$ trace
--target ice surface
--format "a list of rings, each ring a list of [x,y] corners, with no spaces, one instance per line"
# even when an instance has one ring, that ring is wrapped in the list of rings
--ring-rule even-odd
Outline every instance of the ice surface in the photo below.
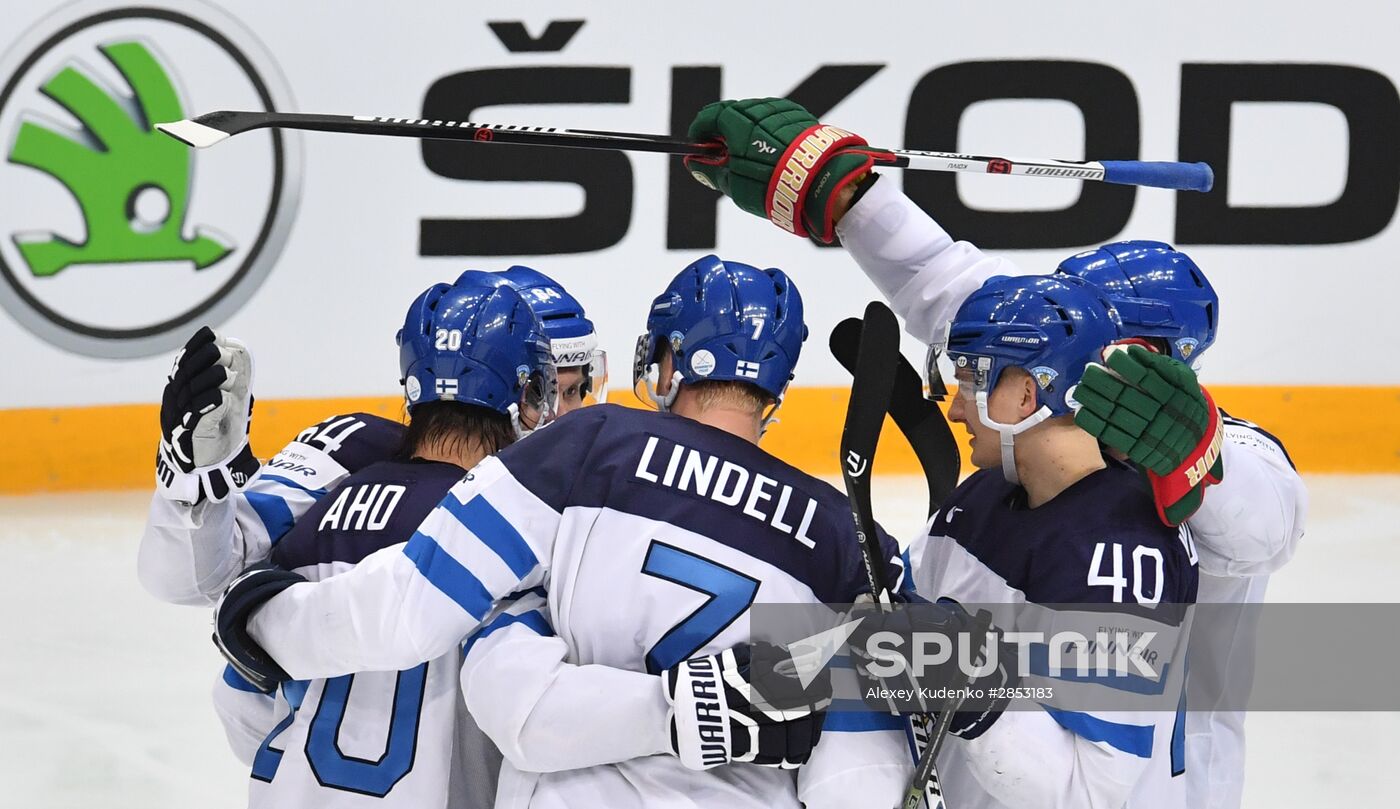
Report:
[[[147,596],[135,579],[135,555],[149,494],[123,493],[0,497],[0,782],[9,796],[4,805],[116,809],[229,809],[245,805],[245,770],[229,753],[207,695],[223,664],[209,641],[209,610],[164,605]],[[1250,716],[1246,808],[1269,809],[1285,806],[1364,806],[1400,789],[1400,714],[1261,713]],[[1293,562],[1270,582],[1270,601],[1395,601],[1400,569],[1400,477],[1310,477],[1312,508],[1308,532]],[[910,478],[877,478],[875,514],[893,533],[905,538],[920,527],[924,506],[923,482]]]

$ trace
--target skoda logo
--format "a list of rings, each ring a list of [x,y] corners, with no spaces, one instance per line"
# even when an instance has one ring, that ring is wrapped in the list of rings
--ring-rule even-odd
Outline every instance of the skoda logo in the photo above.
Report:
[[[153,128],[155,124],[221,109],[270,110],[292,106],[289,94],[271,58],[247,30],[222,12],[201,3],[161,1],[134,6],[79,2],[47,17],[6,50],[0,69],[0,249],[0,305],[33,334],[67,350],[100,358],[144,357],[178,348],[198,324],[221,322],[241,307],[264,280],[285,243],[299,194],[300,167],[294,138],[276,129],[252,134],[227,147],[199,154]]]

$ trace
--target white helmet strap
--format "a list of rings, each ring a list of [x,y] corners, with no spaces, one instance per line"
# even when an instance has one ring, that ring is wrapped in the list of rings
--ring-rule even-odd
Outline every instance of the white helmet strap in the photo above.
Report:
[[[778,423],[777,412],[782,406],[787,386],[785,383],[782,389],[777,396],[774,402],[763,416],[760,424],[759,435],[760,441],[770,427]]]
[[[976,395],[977,412],[980,422],[985,426],[998,432],[1000,438],[1001,456],[1002,461],[1001,466],[1005,480],[1014,485],[1020,485],[1014,450],[1014,439],[1016,435],[1026,431],[1050,418],[1052,414],[1048,406],[1043,405],[1032,414],[1016,424],[1005,424],[993,420],[988,414],[988,395],[986,391],[978,391]]]
[[[665,396],[656,392],[659,386],[660,371],[658,362],[646,366],[643,380],[648,396],[657,407],[660,412],[668,412],[679,392],[683,377],[679,371],[673,371],[670,390]]]
[[[507,409],[510,421],[516,440],[519,440],[531,434],[536,430],[544,424],[540,424],[533,428],[526,428],[522,423],[520,416],[520,409],[517,404],[511,403]]]

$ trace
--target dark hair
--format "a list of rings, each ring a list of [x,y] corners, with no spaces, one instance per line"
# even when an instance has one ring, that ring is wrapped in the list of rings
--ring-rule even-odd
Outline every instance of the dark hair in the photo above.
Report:
[[[515,434],[509,416],[479,406],[449,401],[432,401],[419,404],[411,412],[408,424],[395,457],[399,460],[409,460],[426,446],[437,445],[449,452],[474,448],[479,448],[488,455],[494,454],[515,441]]]

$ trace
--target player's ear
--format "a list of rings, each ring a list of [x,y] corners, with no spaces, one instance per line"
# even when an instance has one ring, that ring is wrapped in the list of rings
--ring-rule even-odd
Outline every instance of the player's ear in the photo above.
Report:
[[[674,355],[668,346],[662,346],[657,366],[659,371],[656,384],[657,394],[664,396],[670,394],[673,381],[673,375],[675,370]]]
[[[1029,417],[1038,409],[1037,396],[1037,385],[1033,376],[1027,372],[1016,373],[1016,388],[1018,399],[1017,404],[1019,417],[1023,419]]]

